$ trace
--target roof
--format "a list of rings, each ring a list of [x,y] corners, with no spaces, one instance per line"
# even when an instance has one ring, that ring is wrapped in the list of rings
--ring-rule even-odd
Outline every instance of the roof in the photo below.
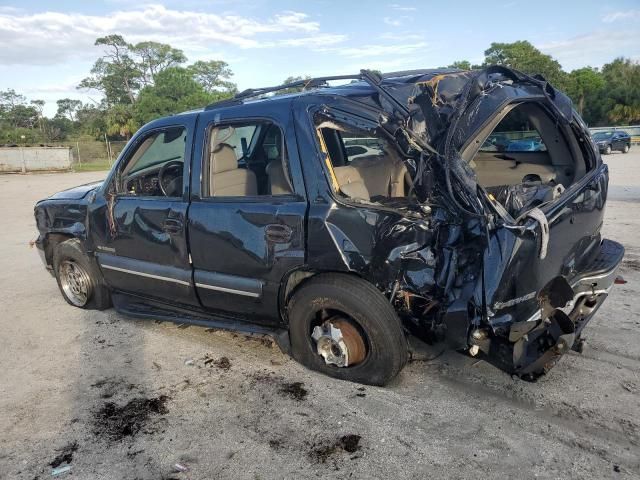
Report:
[[[246,90],[237,94],[232,98],[213,103],[207,106],[204,110],[209,110],[252,102],[267,102],[287,101],[293,98],[314,94],[323,94],[345,96],[345,97],[360,96],[375,92],[376,88],[372,85],[371,80],[363,77],[369,72],[362,70],[360,74],[311,78],[287,84],[270,87],[254,88]],[[404,85],[427,81],[439,75],[445,75],[461,72],[457,69],[421,69],[384,73],[378,78],[380,86]],[[269,95],[276,92],[297,87],[303,87],[302,91],[276,95]],[[338,80],[348,80],[352,78],[352,82],[337,86],[329,86],[327,82]]]

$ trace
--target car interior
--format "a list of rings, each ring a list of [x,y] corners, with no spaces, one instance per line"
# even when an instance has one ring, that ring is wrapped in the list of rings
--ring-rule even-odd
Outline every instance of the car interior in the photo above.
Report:
[[[507,106],[461,153],[462,157],[476,173],[478,184],[483,187],[515,217],[530,209],[554,200],[567,188],[586,174],[586,163],[574,134],[566,135],[541,105],[533,102],[523,102]]]
[[[118,194],[141,196],[155,196],[178,197],[182,195],[183,187],[183,173],[186,137],[186,130],[180,126],[152,132],[140,142],[129,159],[119,170],[116,177],[116,190]]]
[[[409,194],[411,184],[411,180],[404,162],[394,146],[380,136],[375,136],[368,132],[360,131],[329,121],[320,121],[316,126],[321,146],[330,161],[337,189],[341,194],[349,199],[370,202],[382,202],[386,199],[403,198]]]
[[[208,196],[260,196],[289,195],[294,192],[288,168],[283,134],[278,126],[269,122],[254,122],[216,127],[212,128],[209,135],[208,169],[209,173]]]

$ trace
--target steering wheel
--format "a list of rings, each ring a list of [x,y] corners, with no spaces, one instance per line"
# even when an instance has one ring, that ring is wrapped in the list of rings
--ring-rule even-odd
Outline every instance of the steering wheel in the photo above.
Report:
[[[183,180],[182,171],[184,165],[182,161],[169,161],[161,167],[158,173],[158,184],[163,194],[168,197],[175,196],[176,192],[181,192]],[[164,178],[168,170],[176,168],[176,167],[180,167],[179,174],[168,181]]]

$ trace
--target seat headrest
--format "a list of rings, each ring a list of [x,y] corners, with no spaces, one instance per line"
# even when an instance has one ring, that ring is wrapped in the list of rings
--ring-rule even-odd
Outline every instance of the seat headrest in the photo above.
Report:
[[[234,149],[229,145],[224,143],[220,143],[213,149],[210,156],[211,168],[212,173],[215,174],[237,169],[238,165],[237,158]]]

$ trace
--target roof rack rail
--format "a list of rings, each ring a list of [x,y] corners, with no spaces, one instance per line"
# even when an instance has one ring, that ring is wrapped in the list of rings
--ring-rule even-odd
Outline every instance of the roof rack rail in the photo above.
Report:
[[[243,100],[286,89],[300,87],[304,90],[311,88],[317,88],[326,85],[328,81],[343,80],[353,79],[354,80],[360,80],[364,79],[363,73],[357,74],[318,77],[296,81],[271,87],[256,88],[254,89],[250,88],[238,93],[232,98],[213,103],[207,106],[204,110],[209,110],[220,107],[241,104]]]

